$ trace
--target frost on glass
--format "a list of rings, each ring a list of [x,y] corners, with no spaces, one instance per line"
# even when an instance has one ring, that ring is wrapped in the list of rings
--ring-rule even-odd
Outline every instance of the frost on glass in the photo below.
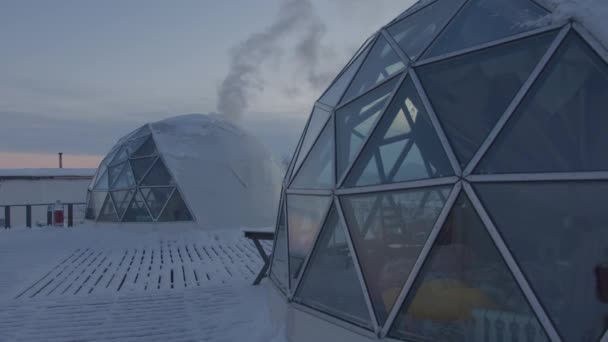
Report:
[[[154,140],[151,135],[140,147],[131,154],[131,157],[141,157],[153,155],[158,153],[157,150],[156,146],[154,142]]]
[[[173,185],[174,182],[169,172],[164,164],[160,158],[154,163],[154,164],[141,183],[142,186],[154,186]]]

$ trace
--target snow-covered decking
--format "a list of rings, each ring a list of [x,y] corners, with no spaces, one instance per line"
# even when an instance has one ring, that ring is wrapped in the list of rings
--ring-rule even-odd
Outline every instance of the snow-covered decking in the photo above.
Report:
[[[215,233],[198,231],[148,232],[142,229],[126,230],[80,227],[72,230],[64,229],[0,232],[0,341],[270,341],[276,338],[277,326],[270,321],[267,286],[254,287],[250,285],[263,263],[251,242],[242,238],[240,231]]]

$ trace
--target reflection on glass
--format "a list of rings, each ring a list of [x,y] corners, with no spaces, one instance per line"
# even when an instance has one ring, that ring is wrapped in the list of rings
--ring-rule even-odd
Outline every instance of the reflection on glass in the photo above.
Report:
[[[154,218],[157,218],[163,208],[169,197],[175,188],[173,187],[155,187],[151,188],[139,188],[150,210],[150,212]]]
[[[423,66],[417,71],[423,86],[462,167],[466,166],[507,108],[539,62],[553,40],[557,32],[550,32],[471,53]]]
[[[608,327],[608,245],[608,211],[605,204],[608,191],[608,182],[551,182],[529,183],[479,184],[475,187],[488,212],[531,285],[564,341],[584,342],[597,341]]]
[[[524,100],[503,129],[478,166],[477,173],[547,172],[608,171],[608,155],[604,149],[608,144],[608,135],[606,131],[608,120],[605,110],[608,106],[608,68],[596,53],[575,33],[571,33],[563,43]]]
[[[373,125],[384,109],[392,94],[393,90],[397,84],[398,80],[394,79],[387,83],[337,111],[335,115],[336,123],[336,141],[337,173],[339,179],[356,154],[369,133]]]
[[[160,216],[158,219],[159,222],[171,222],[188,221],[192,221],[193,219],[181,195],[177,189],[173,193],[170,199],[167,203]]]
[[[453,171],[444,150],[426,111],[411,80],[408,78],[397,93],[387,111],[382,117],[376,129],[346,180],[345,185],[349,187],[393,183],[452,175]]]
[[[392,48],[386,39],[380,35],[377,39],[363,64],[355,77],[341,102],[344,103],[368,91],[378,84],[402,71],[405,67],[404,63],[398,55]]]
[[[289,267],[291,279],[291,286],[295,285],[295,282],[301,273],[301,267],[313,246],[315,238],[322,225],[325,214],[330,203],[331,197],[295,195],[288,195],[287,199],[288,213],[289,258]]]
[[[123,222],[151,222],[152,218],[149,214],[148,210],[145,206],[144,200],[139,191],[137,191],[133,197],[131,202],[122,219]]]
[[[289,285],[288,264],[288,252],[287,231],[286,216],[285,218],[284,208],[281,208],[280,218],[279,219],[275,244],[276,244],[272,258],[271,277],[280,288],[285,292],[287,291]]]
[[[347,196],[342,199],[344,213],[365,278],[379,323],[383,324],[421,251],[445,203],[450,191],[450,187],[437,187],[420,190],[411,190],[371,194]]]
[[[346,238],[344,225],[339,219],[336,212],[332,207],[322,231],[319,243],[316,247],[296,296],[296,300],[304,304],[340,318],[367,328],[371,327],[369,313],[361,286]]]
[[[418,341],[478,342],[497,341],[547,341],[544,331],[471,204],[466,196],[461,194],[445,223],[395,322],[389,335],[399,338]]]
[[[425,54],[424,58],[428,58],[478,45],[484,43],[504,38],[536,28],[544,24],[540,19],[549,13],[530,0],[471,0],[464,7],[433,44]],[[442,2],[453,2],[451,0]]]
[[[313,144],[319,136],[329,117],[330,113],[316,106],[311,115],[311,117],[297,158],[295,166],[295,170],[298,170],[301,164],[306,156],[310,150]]]
[[[448,1],[442,0],[435,2],[388,27],[388,31],[410,59],[414,60],[419,56],[445,24],[462,4],[462,0],[450,0]]]
[[[118,217],[110,195],[106,196],[105,201],[101,210],[99,214],[98,221],[105,222],[118,222]]]
[[[298,170],[291,186],[292,188],[309,189],[329,189],[333,187],[334,183],[334,154],[333,131],[333,126],[330,121],[326,125],[321,134],[304,161],[299,171]]]

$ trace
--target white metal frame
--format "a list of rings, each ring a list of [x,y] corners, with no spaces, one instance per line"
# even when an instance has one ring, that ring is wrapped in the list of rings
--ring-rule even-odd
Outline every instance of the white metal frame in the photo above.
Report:
[[[374,334],[344,320],[297,303],[291,303],[294,307],[353,331],[357,331],[370,338],[396,342],[388,334],[424,265],[441,229],[460,194],[466,194],[503,259],[550,340],[554,342],[562,342],[557,330],[484,207],[470,183],[507,182],[586,181],[600,180],[608,182],[608,171],[584,172],[497,174],[472,174],[477,166],[553,57],[569,34],[576,32],[608,65],[608,50],[580,24],[569,19],[563,20],[521,33],[430,58],[425,57],[428,51],[451,23],[473,0],[464,0],[413,61],[400,47],[388,31],[389,26],[401,21],[433,4],[434,0],[401,14],[366,41],[336,79],[341,76],[357,57],[364,52],[363,60],[348,83],[337,104],[333,109],[326,105],[318,106],[330,111],[330,118],[326,124],[333,124],[335,150],[337,145],[336,125],[335,120],[336,112],[396,78],[400,78],[389,99],[356,153],[342,175],[334,175],[335,185],[332,189],[291,189],[291,183],[299,170],[292,170],[292,178],[283,191],[287,195],[295,194],[332,196],[332,201],[324,216],[322,225],[318,232],[313,246],[303,265],[301,274],[289,294],[289,300],[292,301],[308,269],[311,256],[316,249],[330,210],[334,207],[347,232],[348,245],[351,250],[359,279],[374,326]],[[422,66],[490,48],[497,47],[552,31],[559,31],[552,43],[471,160],[465,167],[461,166],[437,116],[415,69]],[[340,200],[341,196],[384,192],[413,189],[424,189],[443,185],[454,185],[437,219],[384,325],[379,326],[371,298],[352,239],[350,228],[345,219]],[[400,88],[407,77],[411,77],[454,172],[454,176],[405,182],[349,188],[344,187],[345,182]],[[404,70],[375,85],[364,93],[343,102],[345,95],[368,58],[370,53],[380,36],[384,37],[406,66]],[[537,0],[529,0],[549,12],[548,8]],[[337,168],[337,154],[334,149],[334,173]],[[608,342],[608,330],[600,340]],[[288,242],[290,228],[287,222]],[[288,215],[287,204],[284,213]]]

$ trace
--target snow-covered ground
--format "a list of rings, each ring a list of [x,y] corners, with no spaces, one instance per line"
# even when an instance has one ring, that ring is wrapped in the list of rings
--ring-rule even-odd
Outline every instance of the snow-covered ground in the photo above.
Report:
[[[267,341],[284,342],[282,322],[271,321],[269,299],[270,284],[266,283],[256,287],[250,285],[262,264],[253,244],[243,238],[240,231],[205,232],[171,227],[149,231],[143,226],[127,228],[82,226],[72,229],[49,228],[45,229],[1,231],[0,236],[0,341]]]

